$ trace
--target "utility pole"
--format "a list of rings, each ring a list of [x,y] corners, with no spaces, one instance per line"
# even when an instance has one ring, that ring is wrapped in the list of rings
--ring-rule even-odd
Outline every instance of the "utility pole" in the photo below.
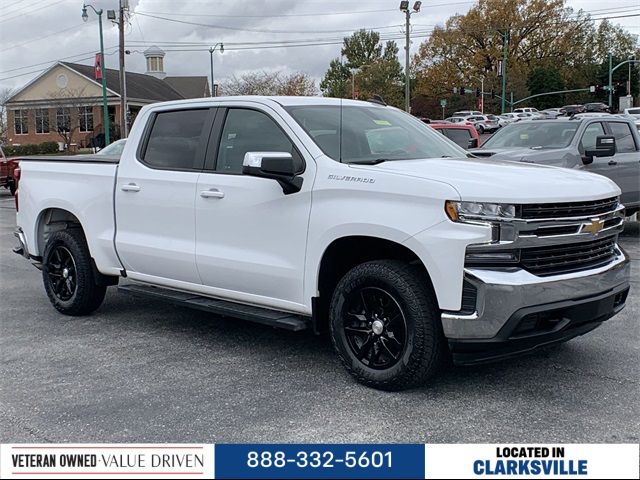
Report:
[[[221,42],[216,43],[216,44],[209,48],[210,58],[210,64],[211,86],[211,97],[217,96],[217,92],[215,87],[214,78],[214,67],[213,54],[219,46],[220,54],[224,53],[224,44]]]
[[[505,113],[506,89],[507,65],[508,50],[509,34],[508,30],[501,34],[503,38],[503,56],[501,68],[502,82],[502,88],[501,113],[504,114]]]
[[[407,8],[406,15],[406,23],[405,30],[406,28],[405,49],[405,111],[409,113],[410,111],[410,17],[411,13]]]
[[[410,18],[413,13],[419,13],[422,1],[416,1],[413,6],[413,12],[409,8],[409,0],[403,0],[400,4],[400,10],[405,13],[406,18],[405,33],[405,111],[410,113],[410,39]]]

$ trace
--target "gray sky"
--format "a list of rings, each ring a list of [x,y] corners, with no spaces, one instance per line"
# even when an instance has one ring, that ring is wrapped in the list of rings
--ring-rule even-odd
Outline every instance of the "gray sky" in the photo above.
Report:
[[[130,0],[131,17],[126,28],[127,48],[133,52],[127,56],[127,70],[144,72],[145,64],[142,50],[156,43],[166,50],[165,69],[169,75],[209,75],[209,45],[219,42],[225,43],[225,53],[214,52],[216,83],[233,74],[239,75],[257,69],[307,72],[316,79],[322,77],[331,59],[340,55],[341,38],[360,28],[376,29],[386,38],[398,38],[401,55],[404,15],[398,10],[399,0],[369,0],[363,3],[332,0],[246,0],[242,1],[202,0]],[[89,9],[90,21],[84,24],[81,18],[82,0],[1,0],[0,19],[0,87],[21,87],[57,59],[92,64],[93,53],[99,51],[97,16]],[[450,15],[466,12],[475,2],[467,0],[427,0],[422,2],[422,12],[413,16],[413,53],[435,25],[441,25]],[[569,0],[567,5],[590,12],[596,17],[640,14],[640,6],[636,0],[618,0],[606,6],[604,0]],[[117,29],[104,14],[106,67],[117,68]],[[640,34],[640,17],[612,19],[635,34]],[[95,8],[117,9],[118,0],[91,0]],[[325,43],[325,45],[281,47],[292,44]],[[175,21],[169,21],[153,17],[164,17]],[[276,48],[255,48],[268,46]]]

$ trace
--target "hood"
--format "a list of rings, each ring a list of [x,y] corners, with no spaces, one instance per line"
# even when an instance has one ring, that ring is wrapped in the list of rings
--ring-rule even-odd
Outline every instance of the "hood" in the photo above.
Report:
[[[501,160],[459,159],[438,158],[436,159],[389,161],[375,165],[352,165],[352,168],[423,178],[448,184],[457,190],[462,200],[513,203],[545,203],[595,200],[620,195],[620,190],[614,182],[603,176],[578,170]]]

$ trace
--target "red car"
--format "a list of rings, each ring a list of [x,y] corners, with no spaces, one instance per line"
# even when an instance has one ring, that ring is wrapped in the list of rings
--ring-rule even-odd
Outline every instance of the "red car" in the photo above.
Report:
[[[472,124],[464,124],[460,123],[430,123],[429,126],[435,129],[460,146],[465,149],[478,148],[481,144],[480,137],[474,125]]]
[[[10,190],[12,196],[14,195],[17,188],[18,179],[15,171],[18,167],[18,163],[17,159],[9,158],[6,157],[1,147],[0,148],[0,187],[4,187]]]

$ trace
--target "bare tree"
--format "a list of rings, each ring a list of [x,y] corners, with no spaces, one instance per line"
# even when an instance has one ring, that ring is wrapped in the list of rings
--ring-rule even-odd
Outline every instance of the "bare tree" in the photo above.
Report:
[[[225,95],[261,95],[312,96],[318,93],[313,79],[303,72],[298,72],[288,75],[284,75],[280,72],[270,72],[262,71],[248,73],[238,77],[234,75],[226,82],[222,86],[222,93]]]
[[[7,110],[6,105],[8,101],[12,96],[14,91],[10,88],[2,88],[0,91],[0,141],[5,142],[7,139],[7,133],[9,129],[8,123]]]
[[[58,92],[50,94],[49,97],[53,100],[56,108],[54,126],[54,131],[58,133],[65,145],[65,149],[68,149],[70,144],[73,143],[75,133],[80,130],[80,120],[79,111],[80,107],[91,107],[97,103],[95,99],[89,98],[85,96],[85,88],[79,89],[63,89]]]

